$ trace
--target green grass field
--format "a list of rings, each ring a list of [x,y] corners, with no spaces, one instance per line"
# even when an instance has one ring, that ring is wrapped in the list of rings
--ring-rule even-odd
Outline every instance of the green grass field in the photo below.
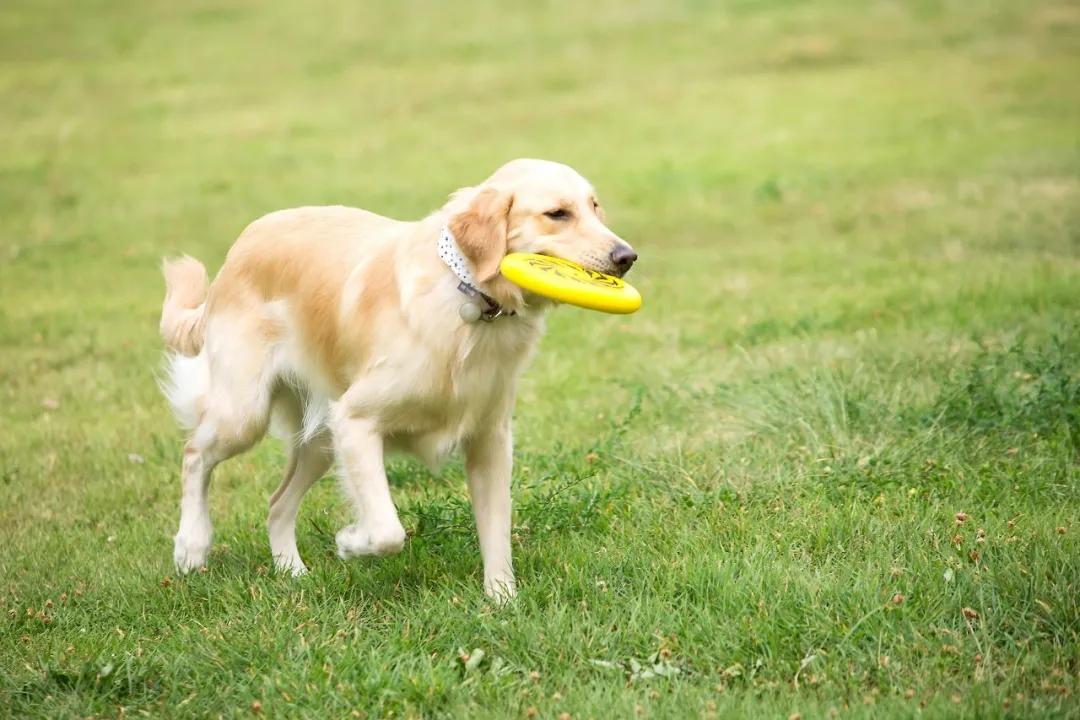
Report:
[[[868,2],[542,2],[518,9],[492,2],[313,3],[129,3],[8,0],[0,11],[0,717],[298,717],[661,718],[706,717],[1080,717],[1080,6],[1070,0]],[[285,458],[274,440],[220,468],[211,491],[216,543],[207,572],[180,579],[171,568],[182,438],[156,388],[161,255],[189,251],[215,270],[240,229],[260,213],[300,204],[353,204],[398,217],[418,217],[514,156],[550,157],[573,165],[596,183],[613,225],[643,256],[631,277],[647,304],[630,318],[561,308],[522,386],[516,415],[515,548],[520,597],[505,609],[486,602],[460,461],[436,478],[410,460],[395,461],[390,476],[404,524],[415,533],[399,557],[344,563],[334,556],[333,534],[349,516],[332,478],[315,487],[300,514],[299,543],[312,574],[296,581],[273,574],[263,522]]]

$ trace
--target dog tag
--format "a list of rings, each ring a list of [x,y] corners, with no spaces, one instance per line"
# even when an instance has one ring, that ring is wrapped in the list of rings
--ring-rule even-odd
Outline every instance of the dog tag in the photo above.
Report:
[[[467,323],[475,323],[480,319],[482,312],[480,308],[476,303],[470,302],[464,302],[459,308],[459,314],[463,321]]]

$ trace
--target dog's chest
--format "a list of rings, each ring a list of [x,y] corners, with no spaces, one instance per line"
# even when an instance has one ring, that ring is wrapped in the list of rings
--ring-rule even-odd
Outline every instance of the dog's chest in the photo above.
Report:
[[[370,385],[379,385],[389,393],[369,396],[376,400],[378,418],[389,448],[414,454],[435,469],[461,441],[484,428],[501,422],[505,413],[511,410],[516,380],[527,358],[528,348],[506,343],[504,334],[482,334],[472,342],[441,345],[435,350],[399,359],[398,363],[388,363],[373,374]]]
[[[349,389],[345,397],[354,413],[376,418],[386,436],[415,437],[431,434],[450,437],[455,441],[473,432],[480,423],[491,421],[490,415],[509,411],[516,380],[532,348],[535,334],[530,327],[513,327],[508,320],[504,325],[487,325],[431,334],[426,337],[402,337],[382,348],[377,358]]]

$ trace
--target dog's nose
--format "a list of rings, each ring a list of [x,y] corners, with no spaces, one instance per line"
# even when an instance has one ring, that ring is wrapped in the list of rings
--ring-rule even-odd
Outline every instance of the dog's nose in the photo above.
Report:
[[[619,244],[611,251],[610,256],[612,263],[623,273],[627,272],[635,262],[638,257],[637,253],[629,246],[624,244]]]

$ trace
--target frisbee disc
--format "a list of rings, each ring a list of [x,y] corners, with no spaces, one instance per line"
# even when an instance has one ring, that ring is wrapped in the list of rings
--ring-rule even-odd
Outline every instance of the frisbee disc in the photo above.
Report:
[[[583,268],[574,262],[550,256],[527,253],[510,253],[501,260],[500,271],[508,280],[529,291],[561,302],[608,313],[623,314],[633,313],[640,308],[642,300],[637,290],[619,278]]]

